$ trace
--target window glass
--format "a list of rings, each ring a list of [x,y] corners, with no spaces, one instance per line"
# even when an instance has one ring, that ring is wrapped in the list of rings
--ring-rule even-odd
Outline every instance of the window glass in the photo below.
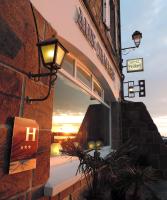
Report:
[[[110,29],[110,0],[103,0],[103,21],[108,29],[109,27]]]
[[[110,29],[111,39],[112,37],[112,42],[114,46],[115,50],[116,48],[116,20],[115,22],[116,18],[116,15],[115,17],[116,13],[116,8],[113,0],[110,2],[111,14],[110,19],[111,27],[113,28]]]
[[[91,88],[91,75],[83,69],[79,67],[77,67],[77,79],[79,79],[79,80],[90,88]]]
[[[102,92],[103,94],[102,88],[97,84],[98,83],[94,81],[93,84],[93,88],[94,94],[95,92],[98,96],[102,97]]]
[[[74,58],[73,60],[70,56],[66,55],[63,61],[62,66],[63,69],[73,76],[74,76],[74,62],[75,64]]]
[[[109,141],[109,109],[103,105],[94,98],[92,98],[84,91],[80,88],[64,77],[59,75],[56,82],[54,96],[53,106],[52,127],[52,135],[51,156],[61,155],[61,143],[69,138],[71,138],[74,142],[79,143],[86,148],[88,148],[88,143],[91,141],[101,141],[103,145],[108,145]]]

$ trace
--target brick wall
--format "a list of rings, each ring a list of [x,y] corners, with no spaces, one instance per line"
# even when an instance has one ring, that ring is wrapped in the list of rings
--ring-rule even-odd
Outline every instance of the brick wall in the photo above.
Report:
[[[25,102],[24,97],[28,96],[33,97],[39,97],[45,95],[49,86],[45,85],[46,81],[40,82],[42,81],[36,82],[28,78],[27,75],[30,71],[34,73],[38,72],[38,54],[36,45],[37,41],[36,31],[29,0],[1,0],[0,3],[0,76],[0,199],[34,199],[31,197],[35,196],[35,199],[43,195],[43,186],[49,177],[50,145],[50,134],[52,115],[52,93],[46,101],[29,104]],[[8,164],[9,138],[11,134],[11,119],[16,116],[19,116],[36,120],[39,125],[40,130],[39,135],[39,143],[37,155],[37,165],[36,169],[16,174],[10,175],[7,174],[6,169]],[[35,11],[37,21],[40,39],[49,38],[53,35],[57,34],[46,21]]]
[[[158,130],[144,104],[140,102],[123,102],[122,105],[122,138],[124,143],[128,138],[134,138],[133,143],[137,145],[141,153],[148,156],[149,161],[152,165],[154,167],[158,169],[162,170],[164,176],[167,177],[167,147],[164,143]]]
[[[105,24],[103,23],[102,16],[102,9],[103,11],[102,4],[103,0],[83,0],[83,1],[87,8],[94,22],[104,44],[110,56],[116,64],[116,67],[119,66],[119,59],[120,61],[119,53],[116,48],[116,41],[115,34],[116,36],[115,23],[115,14],[112,12],[115,12],[115,10],[111,5],[111,10],[110,12],[111,18],[114,17],[111,20],[111,25],[110,30],[107,29]],[[120,38],[120,27],[119,29],[120,22],[118,18],[118,25],[117,23],[118,29],[118,38]],[[117,3],[118,8],[117,6],[118,17],[119,15],[119,0],[114,2]],[[119,49],[121,45],[122,44],[119,44]]]

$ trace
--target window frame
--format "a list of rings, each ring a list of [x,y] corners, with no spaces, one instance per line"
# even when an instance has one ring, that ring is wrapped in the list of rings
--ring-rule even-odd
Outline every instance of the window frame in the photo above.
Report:
[[[91,70],[89,70],[79,62],[77,60],[76,65],[76,76],[77,80],[81,81],[84,85],[90,89],[92,89],[92,75],[90,71]],[[80,79],[79,78],[77,75],[78,69],[79,67],[81,70],[82,71],[89,76],[90,76],[90,87]]]
[[[110,0],[102,0],[102,20],[105,25],[105,26],[109,31],[110,29],[111,25],[110,22],[110,18],[111,14],[110,11],[111,13],[110,4]]]
[[[94,98],[95,98],[103,104],[110,109],[110,105],[107,104],[104,100],[104,90],[103,88],[93,73],[89,70],[87,66],[86,66],[79,60],[74,56],[73,55],[69,53],[68,56],[72,58],[74,61],[74,74],[72,75],[65,70],[65,69],[62,68],[57,72],[63,75],[74,83],[80,87],[84,90],[90,95]],[[77,77],[77,66],[78,66],[87,73],[89,73],[91,76],[91,88],[90,88],[79,79]],[[103,93],[101,97],[98,94],[94,93],[93,88],[93,81],[97,82],[98,86],[102,89]]]

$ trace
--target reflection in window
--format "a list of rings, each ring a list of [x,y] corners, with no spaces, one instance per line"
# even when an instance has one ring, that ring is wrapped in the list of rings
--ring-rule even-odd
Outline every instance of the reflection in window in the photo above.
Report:
[[[103,145],[108,145],[109,139],[109,111],[106,107],[101,104],[96,100],[91,98],[87,93],[80,88],[64,77],[59,75],[56,84],[55,88],[53,108],[52,127],[52,135],[51,156],[60,155],[61,143],[69,138],[71,138],[74,142],[78,142],[86,148],[87,148],[88,142],[93,140],[94,141],[98,140],[102,141]]]
[[[94,94],[95,92],[98,96],[102,97],[103,92],[102,89],[97,82],[94,81],[93,84],[93,88]]]
[[[77,79],[78,79],[83,83],[90,88],[91,88],[91,77],[90,73],[87,72],[83,69],[79,67],[77,67]]]
[[[66,55],[64,61],[63,59],[62,68],[66,71],[71,75],[74,76],[74,62],[75,64],[74,58],[73,60],[70,56]]]

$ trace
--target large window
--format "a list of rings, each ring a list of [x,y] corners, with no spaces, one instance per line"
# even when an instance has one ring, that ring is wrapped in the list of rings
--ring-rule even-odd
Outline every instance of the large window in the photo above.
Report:
[[[74,76],[75,59],[74,61],[74,59],[67,55],[66,55],[64,60],[63,61],[62,66],[65,71],[67,71],[70,75]]]
[[[94,98],[89,95],[83,90],[79,87],[63,76],[59,75],[55,85],[54,96],[53,112],[52,125],[52,135],[51,156],[60,155],[61,143],[68,138],[71,138],[74,142],[82,144],[87,149],[89,141],[101,141],[104,146],[109,145],[109,109],[102,104]],[[97,86],[96,90],[100,93],[98,86]]]
[[[77,67],[77,79],[79,80],[84,84],[90,88],[91,88],[91,74],[84,69],[78,66]]]

